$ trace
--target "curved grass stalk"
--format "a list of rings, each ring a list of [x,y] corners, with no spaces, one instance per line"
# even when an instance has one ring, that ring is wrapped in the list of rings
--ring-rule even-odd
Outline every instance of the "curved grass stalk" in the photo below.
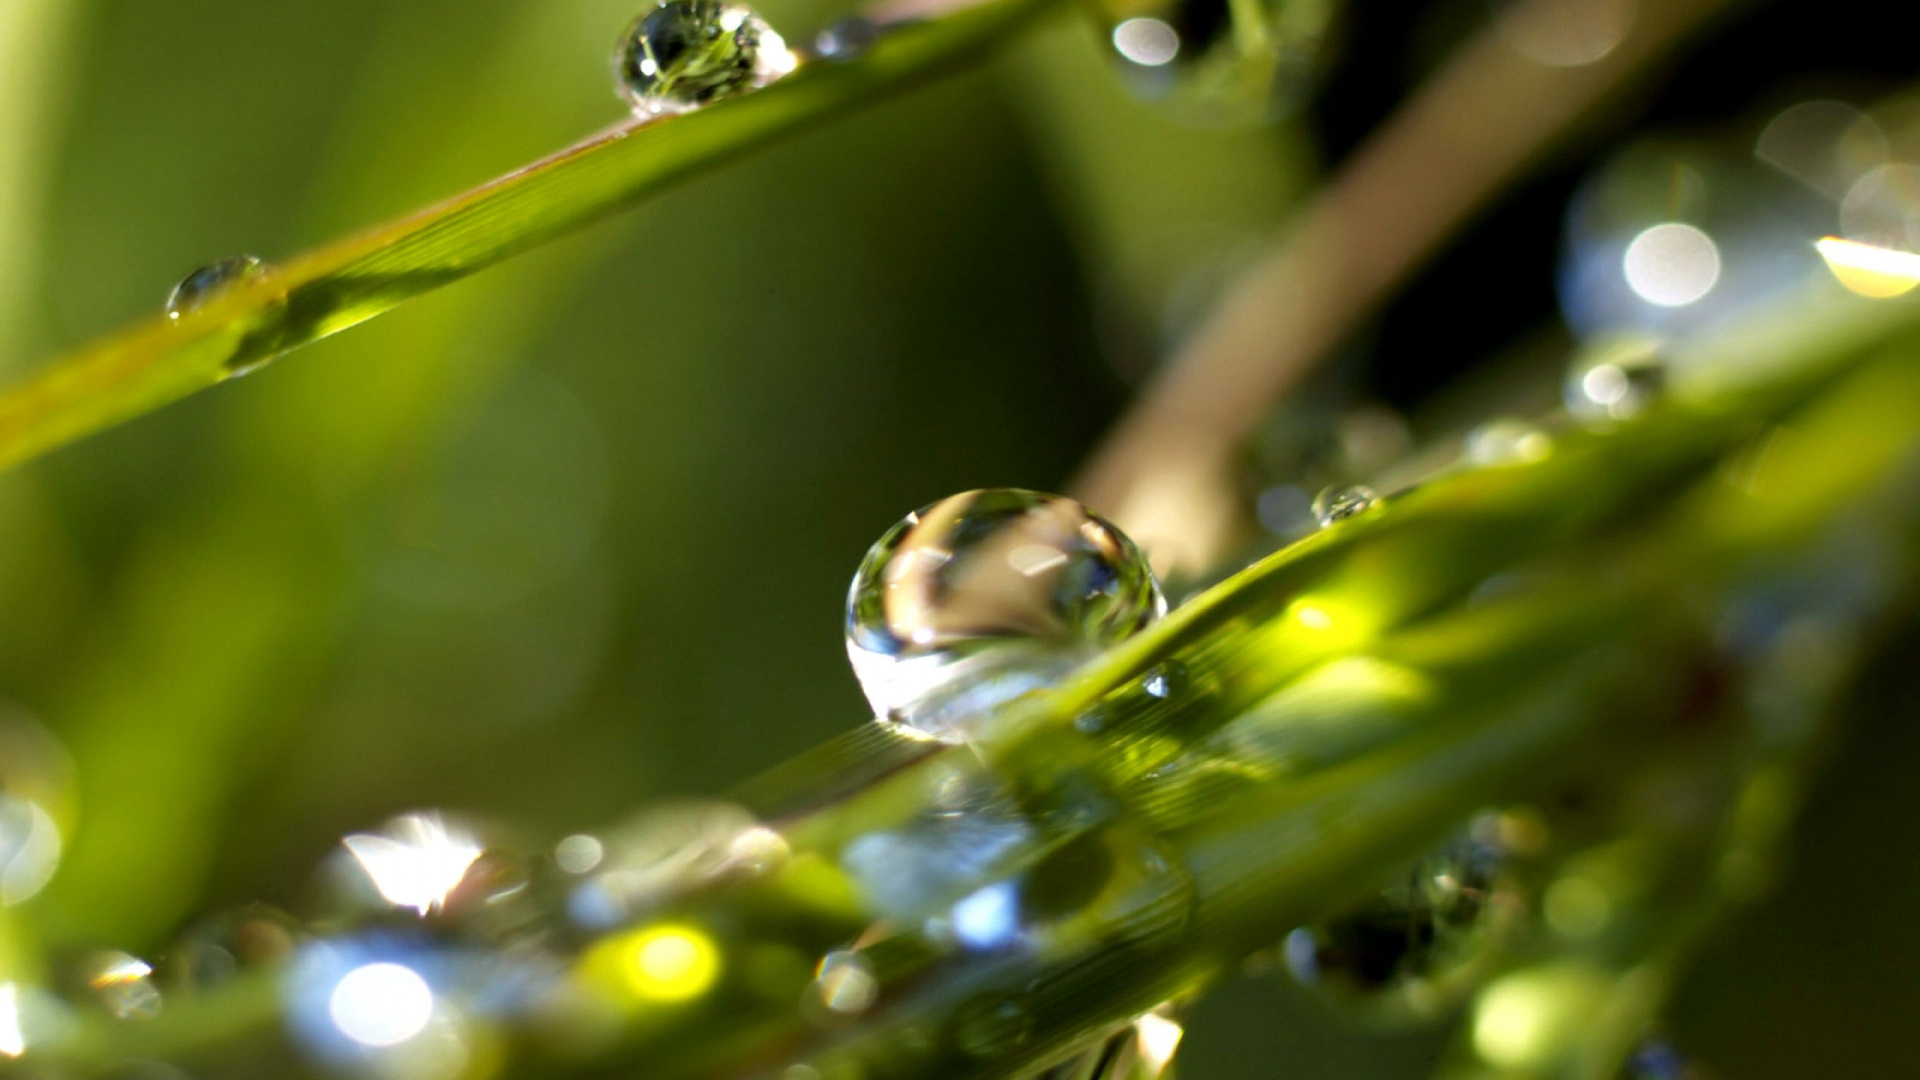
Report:
[[[889,98],[890,92],[959,68],[1051,5],[1052,0],[987,0],[889,30],[867,55],[846,63],[813,63],[778,84],[686,115],[625,122],[596,137],[437,206],[282,262],[264,277],[237,285],[200,310],[173,321],[160,315],[68,354],[0,393],[0,469],[173,402],[295,348],[358,324],[427,291],[452,283],[539,244],[584,227],[673,183],[833,117]]]
[[[1748,359],[1777,373],[1756,385],[1688,396],[1613,431],[1565,433],[1546,460],[1448,475],[1251,567],[1050,694],[993,718],[976,745],[942,746],[861,734],[743,796],[763,824],[723,836],[668,877],[642,875],[625,921],[600,931],[559,930],[566,879],[540,878],[470,909],[376,924],[414,949],[486,957],[478,987],[445,989],[455,1006],[509,985],[547,988],[531,1014],[474,1014],[491,1045],[514,1045],[516,1075],[754,1076],[798,1063],[824,1077],[1018,1077],[1101,1042],[1137,1014],[1215,983],[1295,925],[1333,916],[1484,806],[1529,798],[1573,774],[1617,788],[1623,762],[1658,760],[1679,739],[1740,777],[1740,741],[1700,743],[1687,693],[1725,615],[1778,579],[1780,556],[1831,525],[1863,515],[1903,538],[1914,532],[1912,506],[1876,498],[1920,452],[1920,372],[1913,337],[1899,320],[1865,339],[1833,332],[1818,351],[1784,334]],[[156,1052],[188,1054],[202,1076],[241,1074],[280,1013],[216,993],[145,1026],[97,1026],[38,1051],[46,1060],[108,1065]],[[1773,424],[1786,424],[1759,470],[1734,483],[1725,468]],[[660,975],[639,954],[665,935],[702,964]],[[518,904],[536,931],[506,941],[473,922]],[[1535,584],[1505,597],[1468,598],[1489,575],[1516,573]],[[279,982],[290,1009],[333,984],[307,981],[296,965]],[[1142,673],[1157,668],[1181,689],[1164,697],[1134,693]],[[1825,593],[1783,600],[1788,616],[1828,612]],[[1846,306],[1835,317],[1857,335],[1872,324],[1871,308]],[[1275,700],[1313,686],[1313,710]]]

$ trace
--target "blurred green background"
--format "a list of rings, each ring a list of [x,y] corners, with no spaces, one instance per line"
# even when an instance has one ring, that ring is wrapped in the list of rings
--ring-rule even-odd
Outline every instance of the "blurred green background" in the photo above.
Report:
[[[295,905],[338,835],[416,806],[446,806],[535,843],[611,820],[644,800],[719,791],[864,719],[839,636],[844,587],[866,545],[907,510],[957,490],[998,484],[1058,489],[1150,364],[1297,200],[1407,89],[1480,5],[1353,3],[1315,99],[1292,120],[1260,132],[1186,128],[1120,90],[1087,27],[1058,19],[990,65],[707,175],[608,224],[471,279],[267,369],[0,478],[0,706],[24,708],[64,741],[76,764],[66,860],[32,911],[57,946],[153,948],[189,913],[256,898]],[[618,117],[606,56],[633,0],[0,0],[0,368],[8,373],[153,308],[191,266],[238,251],[279,256],[476,184]],[[1920,1005],[1912,688],[1898,675],[1920,644],[1906,641],[1861,695],[1861,720],[1803,827],[1802,853],[1785,888],[1725,934],[1683,995],[1674,1030],[1681,1046],[1724,1076],[1898,1075],[1920,1065],[1899,1027]],[[1727,122],[1814,69],[1813,38],[1874,7],[1780,3],[1728,25],[1494,212],[1382,319],[1334,381],[1412,408],[1482,356],[1552,323],[1551,261],[1568,190],[1610,142],[1644,125]],[[1384,1036],[1347,1025],[1266,975],[1218,993],[1197,1018],[1183,1067],[1190,1078],[1418,1075],[1439,1044],[1431,1033]],[[1880,85],[1912,71],[1861,36],[1862,54],[1823,53],[1820,77]],[[802,33],[841,12],[829,4],[777,0],[763,10],[776,27]]]

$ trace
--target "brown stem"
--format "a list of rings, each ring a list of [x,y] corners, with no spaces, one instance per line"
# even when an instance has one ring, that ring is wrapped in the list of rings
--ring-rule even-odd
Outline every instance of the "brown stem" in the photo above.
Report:
[[[1278,239],[1270,253],[1230,289],[1201,328],[1162,370],[1093,455],[1074,485],[1079,497],[1119,523],[1151,554],[1162,573],[1201,572],[1220,558],[1243,517],[1232,468],[1238,450],[1270,409],[1455,231],[1602,102],[1731,0],[1518,0],[1468,43],[1371,138]],[[1572,63],[1545,50],[1585,47],[1603,53],[1587,63]],[[1591,35],[1604,34],[1610,18],[1620,30],[1611,48]]]

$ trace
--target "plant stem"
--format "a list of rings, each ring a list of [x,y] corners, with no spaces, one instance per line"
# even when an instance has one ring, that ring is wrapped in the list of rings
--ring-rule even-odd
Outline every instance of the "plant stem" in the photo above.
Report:
[[[1530,58],[1495,26],[1481,31],[1375,133],[1277,240],[1268,255],[1230,288],[1198,331],[1163,368],[1094,454],[1073,486],[1079,497],[1113,519],[1153,555],[1162,573],[1202,574],[1216,564],[1241,526],[1233,467],[1238,452],[1273,405],[1336,347],[1453,233],[1604,102],[1732,0],[1665,0],[1632,6],[1636,19],[1611,51],[1589,63],[1559,68]],[[1546,15],[1569,7],[1569,0],[1522,0]],[[1581,9],[1622,8],[1612,0],[1575,0]]]
[[[175,320],[160,316],[53,360],[46,368],[0,393],[0,469],[171,403],[290,350],[365,321],[423,293],[452,283],[512,256],[592,223],[691,175],[709,169],[825,120],[890,98],[891,92],[951,72],[972,61],[1059,0],[986,0],[890,30],[865,57],[845,63],[813,63],[775,85],[696,112],[654,120],[634,120],[444,203],[286,261],[258,280],[236,285],[202,309]]]

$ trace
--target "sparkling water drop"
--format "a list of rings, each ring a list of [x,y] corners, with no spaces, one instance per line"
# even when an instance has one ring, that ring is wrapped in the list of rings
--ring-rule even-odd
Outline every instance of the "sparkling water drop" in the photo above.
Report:
[[[1372,489],[1360,485],[1329,487],[1313,499],[1312,510],[1315,517],[1323,527],[1365,512],[1379,503],[1379,497]]]
[[[1230,4],[1218,0],[1096,0],[1095,7],[1125,79],[1140,96],[1170,100],[1179,110],[1209,121],[1243,122],[1269,117],[1293,99],[1307,82],[1335,5],[1274,0]]]
[[[871,19],[861,16],[850,16],[836,21],[817,33],[813,40],[813,55],[819,59],[841,62],[855,60],[866,54],[879,39],[881,32],[880,27]]]
[[[878,719],[947,742],[964,739],[969,722],[1006,701],[1043,688],[1091,656],[1154,622],[1165,612],[1165,601],[1146,559],[1120,530],[1067,498],[1014,489],[991,489],[958,494],[915,513],[890,530],[868,552],[850,589],[847,614],[848,657]]]
[[[1474,428],[1466,437],[1465,454],[1468,461],[1477,465],[1508,465],[1527,464],[1543,460],[1552,453],[1552,437],[1537,424],[1518,418],[1496,418]]]
[[[1637,415],[1658,398],[1665,385],[1665,350],[1657,339],[1637,336],[1614,340],[1585,351],[1571,364],[1562,396],[1568,411],[1578,419],[1591,424],[1626,419]]]
[[[149,1019],[161,1013],[163,998],[152,978],[154,968],[144,960],[123,952],[103,952],[88,961],[86,976],[88,984],[103,1007],[116,1018],[126,1020]]]
[[[1172,1075],[1173,1058],[1185,1034],[1180,1016],[1184,1009],[1172,1001],[1140,1016],[1099,1043],[1035,1075],[1034,1080],[1157,1080]]]
[[[242,254],[221,259],[193,270],[176,284],[167,298],[165,308],[169,319],[176,321],[200,309],[217,294],[235,285],[258,279],[268,273],[268,264],[257,256]]]
[[[718,0],[666,0],[639,17],[624,35],[614,61],[619,87],[637,114],[654,115],[681,113],[764,86],[792,72],[799,61],[779,34],[747,7]]]
[[[1343,917],[1292,931],[1283,944],[1283,959],[1298,982],[1387,1014],[1434,1015],[1468,989],[1497,945],[1514,904],[1505,876],[1507,852],[1484,838],[1491,830],[1475,829],[1418,862],[1402,881],[1382,891],[1373,901]]]

